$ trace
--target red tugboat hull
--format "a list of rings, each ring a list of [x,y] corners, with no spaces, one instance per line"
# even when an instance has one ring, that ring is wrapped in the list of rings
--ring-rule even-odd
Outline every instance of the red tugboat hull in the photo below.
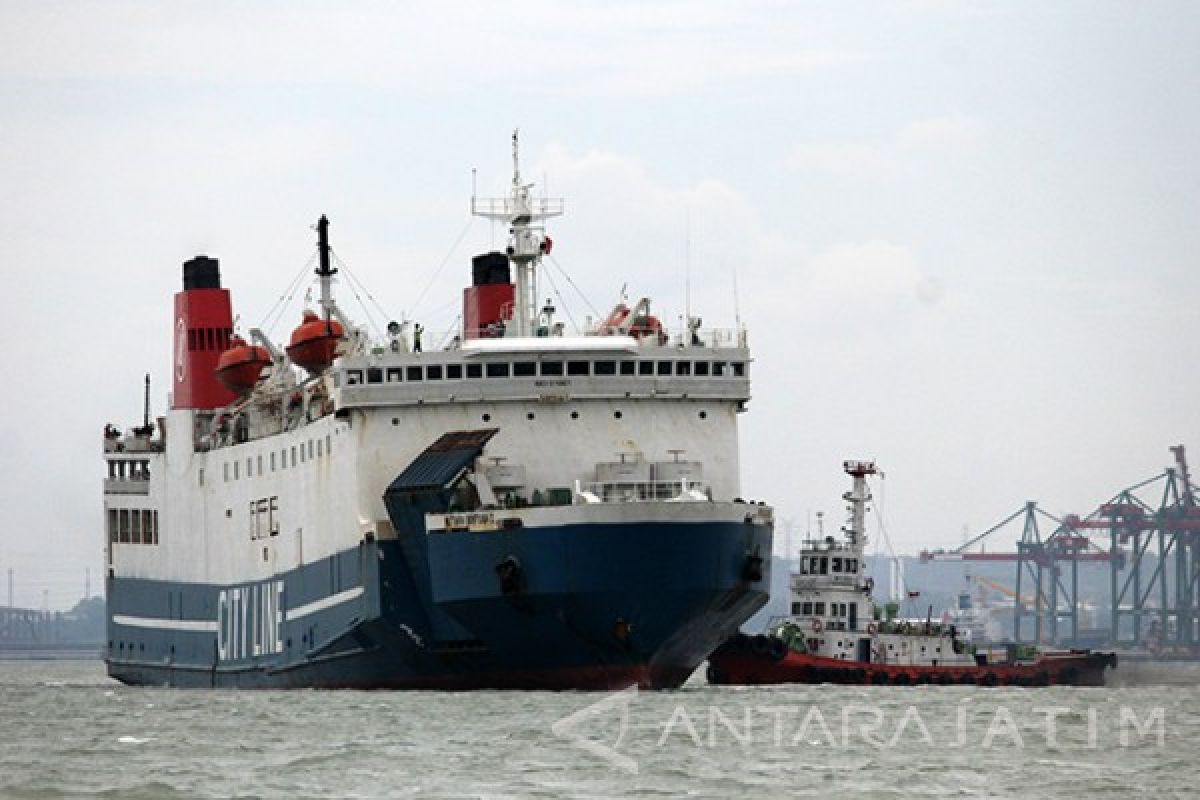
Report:
[[[767,685],[793,683],[813,684],[818,683],[905,685],[1047,686],[1052,685],[1103,686],[1105,668],[1116,668],[1116,654],[1078,650],[1046,652],[1027,662],[974,665],[910,665],[875,663],[828,658],[788,650],[780,640],[766,636],[747,636],[738,634],[725,643],[709,657],[708,681],[716,685]]]

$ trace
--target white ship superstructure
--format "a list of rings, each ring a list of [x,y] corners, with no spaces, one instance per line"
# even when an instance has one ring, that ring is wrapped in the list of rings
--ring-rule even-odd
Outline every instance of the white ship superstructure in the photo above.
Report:
[[[474,284],[464,293],[464,330],[436,350],[415,331],[394,323],[383,341],[373,340],[346,317],[333,296],[328,221],[318,224],[320,301],[283,349],[254,329],[247,343],[233,337],[230,306],[215,260],[201,257],[185,264],[184,291],[177,294],[172,403],[165,417],[126,436],[107,430],[105,498],[110,609],[109,671],[123,680],[223,685],[672,685],[765,600],[771,509],[741,500],[736,419],[749,400],[749,353],[744,330],[666,332],[643,301],[632,309],[622,304],[595,329],[570,336],[537,301],[536,267],[551,245],[540,224],[563,206],[533,197],[517,170],[515,136],[513,192],[503,201],[473,202],[473,211],[504,221],[512,229],[508,252],[477,257]],[[703,579],[688,572],[701,565],[712,572]]]

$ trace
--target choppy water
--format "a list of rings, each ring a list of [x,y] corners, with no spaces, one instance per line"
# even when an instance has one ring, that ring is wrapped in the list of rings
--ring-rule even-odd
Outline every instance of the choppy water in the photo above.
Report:
[[[712,688],[696,683],[676,692],[606,694],[530,692],[277,692],[134,689],[107,680],[100,663],[0,663],[0,797],[224,798],[229,797],[434,797],[443,798],[689,796],[721,798],[788,795],[818,797],[1197,797],[1200,775],[1195,754],[1200,735],[1200,674],[1145,676],[1156,685],[1095,689],[979,689],[968,687],[837,687]]]

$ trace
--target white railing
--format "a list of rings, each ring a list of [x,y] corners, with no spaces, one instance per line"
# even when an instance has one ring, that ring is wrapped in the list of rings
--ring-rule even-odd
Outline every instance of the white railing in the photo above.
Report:
[[[575,503],[596,503],[669,501],[684,502],[711,502],[711,490],[707,484],[696,482],[664,481],[644,481],[640,482],[582,482],[576,485]]]
[[[704,328],[690,333],[680,330],[666,331],[662,338],[651,335],[638,337],[638,344],[645,347],[659,346],[711,348],[748,348],[748,333],[746,328]],[[496,325],[486,329],[473,329],[423,330],[421,337],[422,350],[427,353],[459,350],[464,339],[478,339],[503,338],[504,326]],[[379,355],[389,352],[404,352],[413,349],[413,332],[410,326],[395,340],[388,339],[372,341],[367,349],[369,353]],[[589,331],[564,331],[567,336],[598,336],[611,335],[597,329]],[[541,338],[559,338],[560,334],[548,330]],[[506,321],[505,326],[511,326],[511,321]]]
[[[149,479],[127,478],[104,478],[104,492],[108,494],[128,494],[145,495],[149,493]]]

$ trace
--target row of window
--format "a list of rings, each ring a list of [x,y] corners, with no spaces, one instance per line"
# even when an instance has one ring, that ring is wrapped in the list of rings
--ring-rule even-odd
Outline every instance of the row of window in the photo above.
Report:
[[[793,602],[792,607],[792,614],[800,616],[809,616],[826,617],[826,603],[822,601],[815,602]],[[836,618],[857,617],[857,603],[828,603],[828,616]]]
[[[150,476],[149,460],[108,459],[108,478],[118,480],[149,480]]]
[[[224,463],[224,481],[239,480],[243,475],[248,478],[257,475],[262,476],[268,471],[273,472],[291,467],[332,454],[332,443],[330,434],[323,438],[311,439],[289,448],[283,448],[277,453],[273,450],[264,461],[264,454],[245,458],[243,471],[241,459]]]
[[[824,575],[829,574],[858,574],[858,558],[852,558],[817,556],[811,556],[807,558],[802,558],[800,564],[802,574]]]
[[[551,360],[544,361],[488,362],[484,363],[415,365],[404,367],[346,369],[346,385],[433,381],[492,378],[527,377],[586,377],[593,376],[692,377],[745,377],[746,362],[662,360],[596,360]]]
[[[146,544],[158,545],[159,541],[159,516],[157,510],[134,509],[109,509],[107,513],[107,524],[109,539],[111,543]]]
[[[201,328],[188,328],[188,351],[223,351],[229,348],[231,338],[233,331],[229,328],[220,328],[205,327]]]

